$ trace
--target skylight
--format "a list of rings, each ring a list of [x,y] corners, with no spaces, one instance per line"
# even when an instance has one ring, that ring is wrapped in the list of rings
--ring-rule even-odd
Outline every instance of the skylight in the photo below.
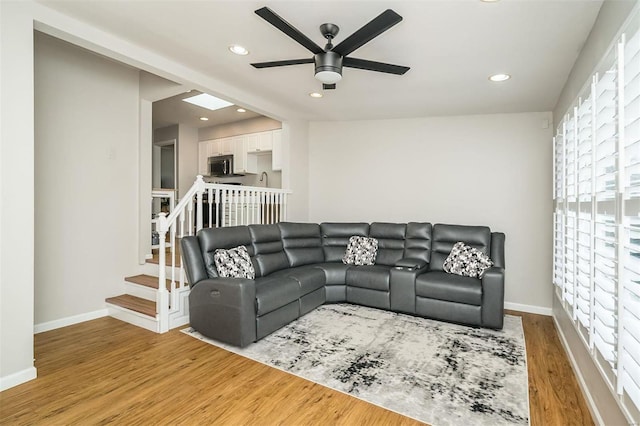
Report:
[[[233,105],[233,104],[224,100],[215,97],[205,93],[187,98],[182,99],[182,100],[201,107],[208,109],[212,111],[227,107]]]

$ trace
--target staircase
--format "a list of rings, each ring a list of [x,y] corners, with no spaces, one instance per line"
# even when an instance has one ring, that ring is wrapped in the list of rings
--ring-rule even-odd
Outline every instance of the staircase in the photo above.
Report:
[[[205,227],[219,227],[241,225],[275,223],[286,219],[286,200],[290,191],[277,189],[214,184],[208,184],[203,181],[202,176],[198,176],[195,183],[168,215],[161,213],[153,221],[159,236],[159,244],[153,247],[154,252],[152,258],[139,268],[138,274],[124,278],[126,294],[107,298],[105,302],[110,316],[157,333],[162,333],[189,323],[188,297],[189,289],[185,273],[182,267],[179,246],[179,239]],[[208,223],[203,223],[203,216],[208,217]]]
[[[121,320],[158,333],[162,331],[157,306],[159,280],[157,276],[141,274],[124,278],[126,294],[108,298],[105,300],[110,316]],[[174,291],[178,297],[168,297],[170,312],[169,319],[169,329],[188,324],[188,286],[172,290],[171,280],[165,278],[165,284],[171,296]],[[176,310],[171,310],[172,300],[176,300]],[[154,265],[150,260],[149,265]]]

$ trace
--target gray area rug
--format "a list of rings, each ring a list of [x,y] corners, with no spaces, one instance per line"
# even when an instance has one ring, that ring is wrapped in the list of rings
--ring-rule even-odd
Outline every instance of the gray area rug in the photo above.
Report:
[[[504,330],[497,331],[457,325],[349,304],[323,305],[263,339],[243,349],[236,348],[207,338],[190,328],[182,330],[187,334],[229,351],[282,370],[404,415],[436,426],[457,425],[529,425],[528,382],[524,336],[520,317],[506,315]]]

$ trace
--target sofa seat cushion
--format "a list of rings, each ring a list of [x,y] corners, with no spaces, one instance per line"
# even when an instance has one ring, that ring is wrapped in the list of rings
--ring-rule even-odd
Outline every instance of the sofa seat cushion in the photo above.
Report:
[[[346,279],[346,284],[350,286],[376,290],[383,291],[389,291],[389,279],[391,267],[382,265],[372,265],[370,266],[362,266],[352,267],[347,270]]]
[[[325,286],[326,280],[324,272],[320,269],[309,265],[300,267],[287,269],[275,272],[269,275],[268,278],[274,278],[281,277],[292,278],[298,281],[300,289],[299,296],[301,297],[321,288]]]
[[[284,306],[294,301],[298,300],[300,291],[299,282],[293,278],[287,277],[263,277],[255,280],[256,300],[256,312],[258,316],[266,314]]]
[[[315,267],[324,271],[326,279],[326,286],[339,285],[346,285],[346,275],[347,271],[353,266],[341,263],[328,262],[312,265]]]
[[[431,271],[418,276],[416,280],[416,296],[428,298],[480,306],[482,302],[482,283],[480,279],[449,274],[441,271]]]

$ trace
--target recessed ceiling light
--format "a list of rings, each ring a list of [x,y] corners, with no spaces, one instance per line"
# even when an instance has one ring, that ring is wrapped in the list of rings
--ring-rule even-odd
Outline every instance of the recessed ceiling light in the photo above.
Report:
[[[246,109],[242,108],[238,108],[236,111],[240,113],[242,113],[246,112]]]
[[[232,103],[228,102],[205,93],[187,98],[182,99],[183,101],[188,102],[193,104],[213,111],[219,109],[227,107],[233,105]]]
[[[247,55],[250,53],[249,52],[245,47],[238,45],[231,45],[230,47],[229,45],[229,50],[233,53],[239,55]]]
[[[483,2],[488,2],[488,3],[500,1],[498,0],[480,0]]]
[[[489,77],[489,80],[495,82],[500,82],[505,81],[511,78],[512,77],[508,74],[500,73],[499,74],[495,74]]]
[[[309,96],[313,98],[321,98],[324,96],[320,93],[316,92],[311,92],[313,93],[309,93]]]
[[[200,117],[200,120],[204,121],[208,121],[209,119],[206,117]]]

